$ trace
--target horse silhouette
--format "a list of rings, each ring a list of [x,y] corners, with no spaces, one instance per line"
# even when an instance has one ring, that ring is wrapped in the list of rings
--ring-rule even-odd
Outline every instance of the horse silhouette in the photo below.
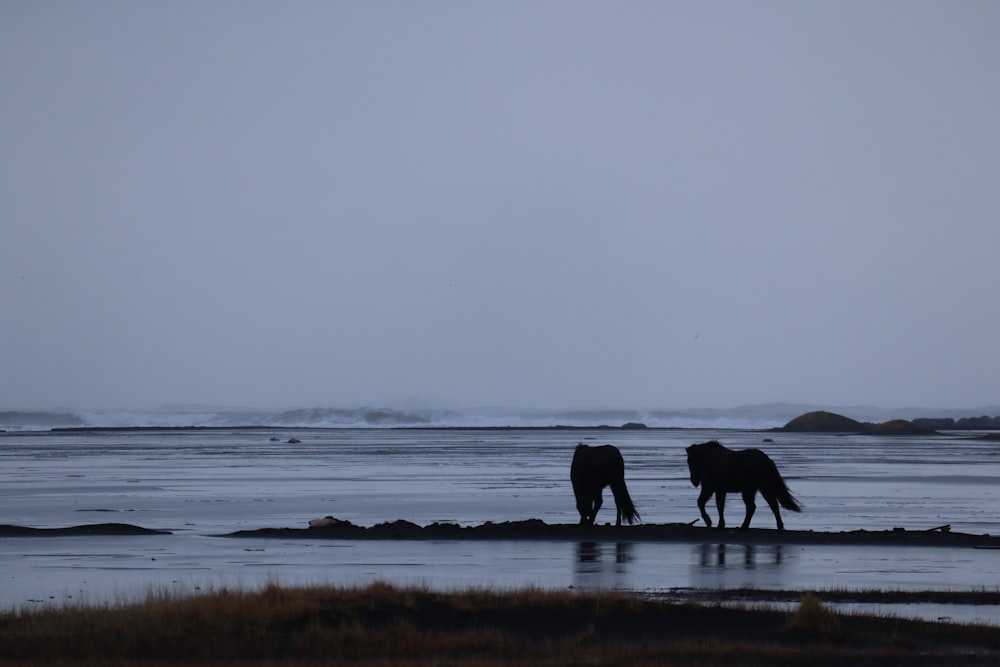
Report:
[[[705,509],[706,502],[714,493],[719,514],[718,528],[725,528],[724,511],[726,493],[741,493],[746,507],[746,514],[740,530],[747,530],[756,508],[755,495],[759,491],[770,507],[776,519],[778,531],[785,531],[778,504],[789,510],[798,512],[802,509],[789,491],[774,462],[763,452],[757,449],[735,450],[728,449],[716,440],[689,446],[686,450],[691,482],[696,488],[700,484],[702,489],[697,502],[701,514],[707,526],[712,527],[712,521]]]
[[[571,480],[580,517],[580,525],[593,525],[603,502],[602,492],[603,488],[610,485],[617,508],[616,526],[620,526],[623,518],[631,525],[639,519],[639,515],[629,494],[624,479],[624,462],[620,452],[614,445],[604,445],[592,447],[580,443],[576,448],[571,466]]]

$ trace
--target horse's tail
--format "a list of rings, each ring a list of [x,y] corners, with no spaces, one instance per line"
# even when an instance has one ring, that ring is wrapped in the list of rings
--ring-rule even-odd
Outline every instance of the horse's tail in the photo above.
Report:
[[[791,493],[788,488],[784,480],[779,473],[775,470],[776,478],[774,482],[774,490],[776,498],[782,507],[791,511],[801,512],[801,506]]]
[[[641,519],[630,496],[623,476],[621,479],[611,482],[610,486],[621,518],[631,525]]]

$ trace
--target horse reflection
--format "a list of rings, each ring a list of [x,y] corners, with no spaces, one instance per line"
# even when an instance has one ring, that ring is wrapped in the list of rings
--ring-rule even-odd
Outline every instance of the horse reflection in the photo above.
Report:
[[[613,545],[595,542],[579,542],[577,546],[574,573],[575,587],[593,589],[618,588],[624,586],[624,579],[629,570],[628,566],[633,560],[631,543],[620,542]]]
[[[700,566],[704,568],[724,568],[728,566],[742,565],[743,569],[750,570],[754,569],[759,565],[781,565],[783,560],[783,550],[782,545],[767,545],[763,547],[752,544],[737,545],[717,544],[699,544]],[[764,561],[758,558],[763,555]]]

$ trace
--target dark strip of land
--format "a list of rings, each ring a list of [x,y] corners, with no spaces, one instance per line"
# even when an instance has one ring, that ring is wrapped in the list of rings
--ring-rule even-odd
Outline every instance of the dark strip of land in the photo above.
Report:
[[[27,537],[90,536],[149,535],[168,535],[173,533],[169,531],[150,529],[123,523],[101,523],[72,526],[66,527],[42,528],[14,525],[0,525],[0,537]]]
[[[783,532],[764,528],[747,530],[710,528],[685,524],[642,524],[633,526],[549,524],[537,519],[503,522],[487,522],[472,527],[450,523],[434,523],[422,526],[402,519],[366,527],[329,517],[324,525],[306,528],[262,528],[237,531],[218,536],[236,538],[323,539],[336,540],[415,540],[492,541],[650,542],[703,544],[741,544],[884,546],[928,546],[1000,549],[1000,536],[971,534],[952,531],[945,525],[929,530],[909,530],[901,528],[875,531],[861,530],[833,532],[788,530]],[[124,523],[102,523],[64,527],[42,528],[14,525],[0,525],[0,537],[92,536],[171,535],[172,531],[152,529]]]
[[[422,526],[401,519],[366,527],[331,518],[322,526],[306,528],[266,528],[238,531],[224,536],[231,537],[330,539],[335,540],[482,540],[655,542],[810,545],[938,546],[1000,549],[1000,536],[976,535],[951,531],[946,525],[933,530],[908,530],[901,528],[877,531],[861,530],[838,532],[751,529],[746,531],[709,528],[685,524],[643,524],[632,526],[557,524],[549,524],[537,519],[494,523],[488,522],[475,526],[462,526],[450,523],[438,523]]]

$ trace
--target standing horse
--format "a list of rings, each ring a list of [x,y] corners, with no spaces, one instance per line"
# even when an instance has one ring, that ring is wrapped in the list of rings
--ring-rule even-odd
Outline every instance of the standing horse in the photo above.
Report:
[[[724,511],[726,493],[741,492],[746,508],[746,515],[740,530],[747,530],[756,508],[755,497],[758,490],[770,507],[776,519],[778,532],[782,532],[784,528],[779,509],[779,504],[789,510],[800,512],[801,508],[789,491],[774,462],[763,452],[757,449],[730,450],[715,440],[705,443],[690,445],[686,450],[691,482],[696,488],[700,484],[702,489],[697,502],[702,516],[707,526],[712,527],[712,521],[705,509],[705,504],[714,492],[719,515],[718,528],[725,528]]]
[[[620,526],[623,518],[631,525],[640,517],[629,495],[624,478],[624,462],[620,451],[613,445],[590,447],[581,443],[576,448],[571,466],[571,480],[582,525],[593,525],[597,514],[603,503],[602,489],[610,484],[617,510],[616,526]]]

